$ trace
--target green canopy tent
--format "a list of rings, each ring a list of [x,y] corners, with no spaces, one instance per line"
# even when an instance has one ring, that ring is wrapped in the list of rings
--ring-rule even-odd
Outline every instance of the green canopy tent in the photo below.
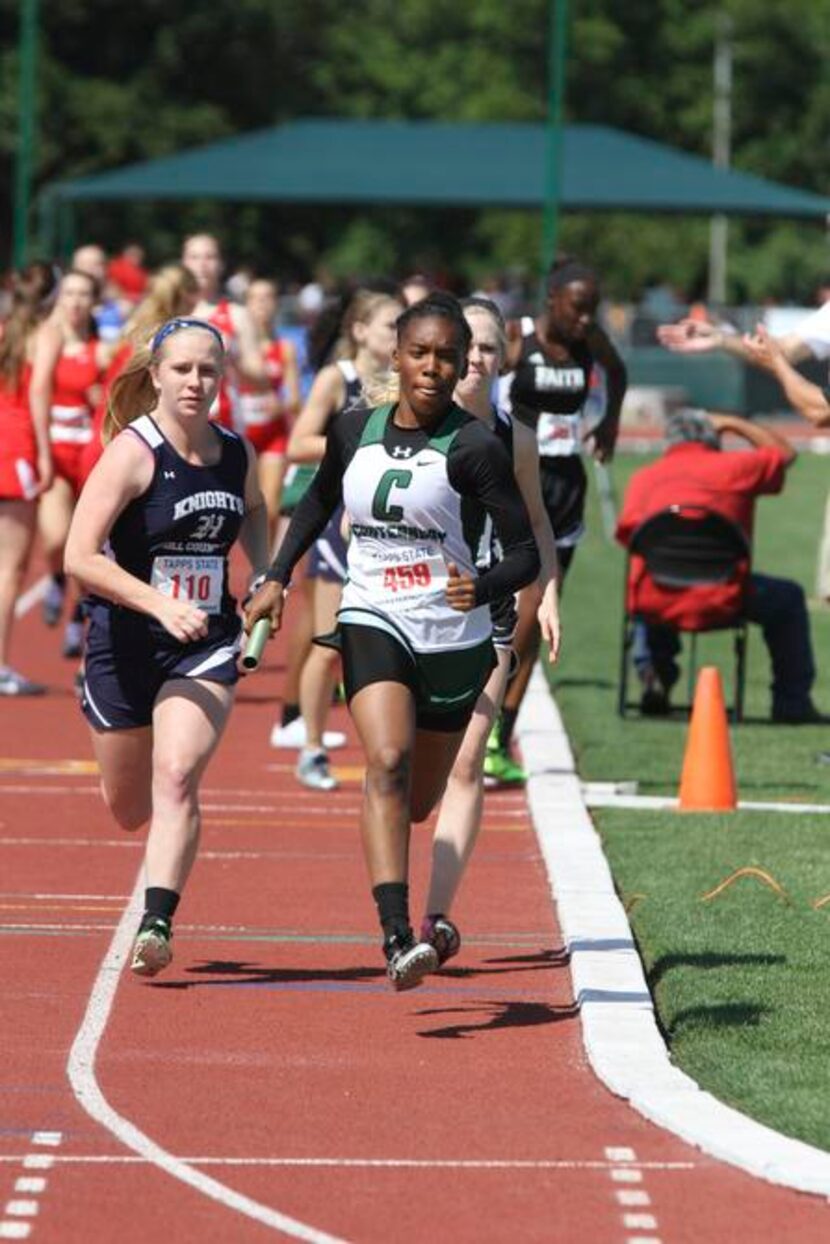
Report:
[[[81,201],[214,199],[236,201],[335,204],[390,204],[540,208],[545,202],[546,126],[540,123],[485,124],[414,121],[369,121],[305,119],[242,135],[178,154],[51,186],[49,198],[67,206]],[[830,199],[741,172],[716,168],[707,160],[628,133],[597,125],[564,126],[560,206],[566,209],[817,217],[830,213]]]

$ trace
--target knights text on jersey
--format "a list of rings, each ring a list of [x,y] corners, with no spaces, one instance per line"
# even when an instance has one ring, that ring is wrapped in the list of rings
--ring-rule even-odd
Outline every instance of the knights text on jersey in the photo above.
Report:
[[[352,620],[361,609],[384,616],[402,633],[415,653],[468,648],[485,641],[491,632],[489,610],[482,606],[461,614],[447,604],[448,561],[474,575],[484,527],[484,507],[473,505],[453,488],[448,476],[447,457],[459,429],[471,418],[455,407],[431,436],[395,427],[392,439],[387,433],[391,406],[379,407],[369,415],[343,478],[343,498],[351,523],[347,582],[343,591],[342,610]]]
[[[236,606],[228,591],[227,556],[238,535],[245,515],[245,484],[248,462],[242,438],[216,424],[212,425],[221,441],[221,457],[214,466],[191,465],[176,452],[149,415],[135,420],[121,435],[136,435],[150,448],[155,460],[155,471],[148,490],[127,506],[112,527],[109,544],[116,561],[124,569],[171,597],[189,600],[210,615],[233,615]]]

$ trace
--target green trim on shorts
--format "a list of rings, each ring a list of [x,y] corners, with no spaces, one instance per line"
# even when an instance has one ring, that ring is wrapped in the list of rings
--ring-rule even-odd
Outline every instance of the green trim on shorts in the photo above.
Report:
[[[492,640],[488,639],[471,648],[433,653],[414,653],[419,692],[418,698],[424,708],[434,713],[454,712],[476,701],[496,662]]]

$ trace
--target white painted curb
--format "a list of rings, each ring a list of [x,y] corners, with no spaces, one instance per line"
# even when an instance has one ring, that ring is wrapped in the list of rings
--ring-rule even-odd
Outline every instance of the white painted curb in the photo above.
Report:
[[[528,776],[527,793],[534,826],[544,858],[570,962],[575,997],[579,1005],[584,1045],[593,1070],[605,1085],[650,1120],[711,1155],[766,1180],[802,1191],[830,1196],[830,1153],[778,1133],[718,1101],[673,1065],[655,1019],[653,1005],[625,911],[616,894],[607,861],[585,805],[569,742],[542,670],[537,666],[518,720],[518,735]]]

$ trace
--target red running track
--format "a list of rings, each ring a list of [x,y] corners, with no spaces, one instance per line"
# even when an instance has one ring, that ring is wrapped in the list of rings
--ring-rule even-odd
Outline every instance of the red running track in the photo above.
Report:
[[[141,861],[141,840],[115,830],[98,798],[85,729],[71,691],[72,668],[57,657],[57,635],[46,633],[34,612],[17,634],[19,664],[52,685],[45,701],[0,701],[0,948],[4,982],[0,1148],[0,1236],[41,1242],[252,1241],[287,1237],[406,1244],[429,1240],[574,1242],[827,1241],[830,1211],[823,1201],[772,1187],[707,1158],[649,1124],[599,1085],[586,1063],[547,880],[522,796],[488,795],[484,833],[457,914],[466,942],[457,964],[410,994],[394,995],[386,985],[358,841],[359,757],[353,747],[335,755],[345,770],[342,790],[329,797],[306,792],[293,781],[289,754],[268,749],[278,684],[276,657],[244,686],[226,739],[206,779],[204,847],[180,911],[173,966],[155,985],[120,976],[94,1068],[82,1068],[87,1089],[96,1082],[113,1111],[191,1171],[226,1189],[225,1203],[206,1195],[133,1150],[83,1109],[67,1079],[68,1057]],[[417,914],[428,863],[428,834],[421,828],[415,838],[413,889]],[[287,1233],[228,1203],[236,1195],[296,1223]]]

